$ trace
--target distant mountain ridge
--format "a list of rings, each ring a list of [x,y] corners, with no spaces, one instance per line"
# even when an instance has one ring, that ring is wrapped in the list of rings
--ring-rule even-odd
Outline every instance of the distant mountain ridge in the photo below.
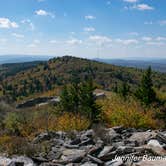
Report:
[[[161,72],[166,72],[166,59],[160,59],[144,60],[133,60],[117,59],[105,59],[95,58],[96,61],[103,62],[109,64],[113,64],[119,66],[129,67],[133,67],[143,69],[148,68],[146,67],[151,66],[153,70]]]
[[[53,57],[54,56],[40,55],[42,56],[38,55],[0,55],[0,64],[13,63],[20,63],[25,62],[40,61],[46,61]]]

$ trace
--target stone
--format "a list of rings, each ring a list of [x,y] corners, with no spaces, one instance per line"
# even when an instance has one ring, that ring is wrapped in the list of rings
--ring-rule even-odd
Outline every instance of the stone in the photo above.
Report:
[[[12,158],[2,157],[0,157],[0,165],[3,166],[35,166],[34,161],[33,163],[32,159],[29,158],[24,156],[16,156]]]
[[[123,166],[124,165],[122,159],[118,159],[120,160],[112,160],[105,163],[105,166]]]
[[[92,138],[95,134],[93,130],[94,129],[91,129],[86,131],[82,133],[81,134],[80,139],[82,140],[86,140],[88,138]]]
[[[123,130],[124,132],[124,127],[122,126],[116,126],[111,128],[117,132],[117,133],[122,134]]]
[[[91,155],[98,155],[102,149],[103,147],[100,145],[96,145],[92,147],[91,147],[87,153]]]
[[[114,146],[105,146],[103,150],[100,152],[98,156],[99,158],[104,156],[108,153],[116,149],[115,148]]]
[[[48,160],[60,159],[59,158],[61,157],[62,153],[59,151],[55,151],[57,152],[50,151],[47,156]]]
[[[149,148],[155,153],[159,155],[164,155],[162,156],[166,155],[166,151],[158,141],[159,140],[150,140],[147,145],[146,147]]]
[[[85,140],[80,143],[79,146],[94,145],[95,144],[93,140],[94,139],[89,138]]]
[[[0,165],[5,166],[11,166],[9,165],[13,166],[12,161],[12,160],[6,157],[0,157]]]
[[[116,150],[118,155],[123,155],[131,153],[135,152],[134,151],[133,147],[127,146],[119,146],[117,150]]]
[[[166,160],[156,160],[152,161],[146,160],[145,161],[143,160],[137,163],[134,163],[133,166],[166,166]]]
[[[166,134],[164,133],[157,133],[156,137],[157,139],[158,140],[166,144]]]
[[[64,147],[71,149],[78,149],[79,147],[79,145],[76,145],[64,144]]]
[[[155,138],[156,137],[156,133],[154,131],[150,132],[149,131],[145,132],[137,132],[133,133],[133,134],[128,140],[131,142],[135,142],[136,146],[139,146],[144,145],[151,139]]]
[[[93,162],[99,164],[97,165],[102,165],[104,162],[101,160],[93,156],[89,155],[86,156]]]
[[[86,162],[80,165],[81,166],[96,166],[98,165],[90,162]]]
[[[105,155],[101,157],[98,158],[101,159],[103,161],[109,161],[115,158],[115,157],[117,153],[116,151],[112,151],[114,152],[110,152]]]
[[[108,129],[106,129],[106,133],[105,138],[106,142],[110,143],[113,142],[117,142],[121,140],[121,138],[120,134],[117,134],[114,129],[110,128]]]
[[[35,165],[32,160],[32,159],[29,158],[24,156],[15,156],[17,157],[13,157],[12,160],[14,163],[23,163],[23,166],[35,166]]]
[[[63,150],[61,158],[61,160],[69,162],[76,162],[76,163],[81,161],[84,157],[86,153],[85,152],[84,150],[72,149],[66,149],[64,150]]]
[[[77,145],[81,143],[81,139],[79,138],[77,138],[70,142],[71,145]]]

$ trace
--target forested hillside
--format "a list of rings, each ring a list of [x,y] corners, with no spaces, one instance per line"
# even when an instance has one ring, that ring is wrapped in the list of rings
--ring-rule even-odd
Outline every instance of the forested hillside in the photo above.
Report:
[[[67,56],[63,57],[50,59],[47,63],[41,63],[36,66],[37,67],[31,68],[37,64],[29,65],[30,69],[25,71],[21,71],[17,74],[13,76],[8,77],[1,82],[1,89],[3,90],[3,94],[13,96],[14,99],[17,99],[21,97],[26,97],[37,93],[42,94],[47,92],[51,90],[59,89],[61,87],[65,84],[70,84],[72,79],[74,75],[78,76],[82,80],[86,79],[87,75],[92,75],[95,82],[98,87],[105,90],[114,90],[118,86],[122,84],[122,82],[126,82],[130,86],[132,90],[135,90],[135,87],[138,85],[144,70],[134,69],[135,68],[120,67],[112,65],[80,58]],[[166,83],[166,74],[163,74],[155,72],[154,71],[153,76],[154,84],[155,88],[159,91],[165,92],[166,88],[165,81]],[[23,64],[23,70],[25,67]],[[14,67],[16,70],[18,69]],[[28,69],[28,64],[27,67]]]
[[[8,76],[12,76],[15,75],[20,72],[23,71],[30,69],[38,65],[39,64],[43,64],[47,62],[41,61],[32,61],[34,62],[30,62],[14,63],[9,63],[0,65],[0,80],[2,80],[8,77]]]

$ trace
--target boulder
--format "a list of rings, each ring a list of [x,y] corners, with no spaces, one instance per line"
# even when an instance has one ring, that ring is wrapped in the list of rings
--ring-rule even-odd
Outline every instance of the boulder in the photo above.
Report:
[[[34,162],[29,158],[24,156],[16,156],[12,158],[2,157],[0,157],[0,165],[3,166],[35,166]]]
[[[86,153],[84,150],[72,149],[66,149],[64,150],[63,150],[61,158],[61,160],[68,162],[66,163],[76,162],[76,163],[81,161],[84,157]]]
[[[131,166],[166,166],[166,160],[156,160],[152,161],[146,160],[145,161],[143,160],[137,163],[135,163]]]
[[[115,148],[114,146],[105,146],[101,152],[100,152],[98,156],[99,158],[102,157],[106,155],[110,152],[116,149]]]
[[[105,166],[124,166],[123,161],[124,160],[120,159],[118,160],[112,160],[105,163]]]
[[[166,155],[166,151],[163,147],[158,141],[159,140],[157,140],[153,139],[155,140],[150,140],[147,145],[146,147],[150,149],[155,153],[159,155],[164,156]]]
[[[131,137],[128,139],[130,142],[134,142],[136,146],[139,146],[144,145],[151,139],[155,138],[156,136],[156,132],[152,131],[147,131],[145,132],[137,132],[133,133]]]
[[[6,157],[0,157],[0,165],[5,166],[11,166],[9,165],[14,166],[11,159],[10,159]]]
[[[96,166],[98,165],[90,162],[86,162],[80,165],[81,166]]]
[[[120,134],[116,133],[116,131],[112,128],[108,128],[110,129],[106,129],[105,140],[107,143],[117,142],[121,141],[122,138]]]

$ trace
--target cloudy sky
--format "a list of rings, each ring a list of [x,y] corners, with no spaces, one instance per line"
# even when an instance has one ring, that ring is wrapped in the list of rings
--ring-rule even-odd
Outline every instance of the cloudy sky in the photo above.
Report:
[[[87,57],[91,58],[95,57],[102,58],[128,58],[133,57],[152,58],[166,58],[166,0],[0,0],[0,55],[9,54],[53,55],[57,56],[68,55]]]

